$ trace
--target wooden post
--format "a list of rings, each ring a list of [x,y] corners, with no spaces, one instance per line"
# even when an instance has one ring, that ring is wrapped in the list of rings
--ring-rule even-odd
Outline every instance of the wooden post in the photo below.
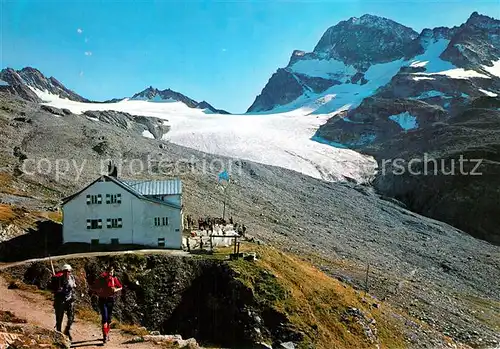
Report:
[[[226,195],[227,187],[228,186],[224,187],[224,191],[223,208],[223,214],[222,218],[223,220],[225,219],[226,207],[226,201],[227,193]]]
[[[234,248],[233,253],[236,254],[237,244],[237,236],[234,236]]]
[[[240,249],[240,244],[242,243],[238,242],[237,245],[237,253],[239,257]]]
[[[210,249],[213,250],[213,241],[212,234],[210,234]]]
[[[224,193],[223,202],[223,214],[222,219],[225,220],[226,212],[226,202],[228,198],[228,196],[227,191],[231,182],[229,180],[226,186],[223,186]]]
[[[369,272],[370,264],[368,264],[367,267],[365,281],[365,296],[368,291],[369,289],[368,281],[369,283]]]

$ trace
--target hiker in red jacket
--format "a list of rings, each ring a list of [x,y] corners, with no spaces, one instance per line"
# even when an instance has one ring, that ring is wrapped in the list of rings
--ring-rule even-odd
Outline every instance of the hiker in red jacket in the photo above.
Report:
[[[99,298],[98,304],[101,315],[102,330],[103,336],[103,342],[109,341],[109,333],[116,293],[122,290],[122,285],[118,279],[114,275],[114,269],[111,265],[106,271],[100,275],[94,283],[91,290],[96,293]]]

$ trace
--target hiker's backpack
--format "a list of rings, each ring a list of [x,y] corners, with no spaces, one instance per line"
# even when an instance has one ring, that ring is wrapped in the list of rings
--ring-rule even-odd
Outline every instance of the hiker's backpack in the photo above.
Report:
[[[50,290],[54,293],[58,292],[61,289],[62,285],[62,273],[58,273],[54,275],[53,275],[48,286],[49,290]]]

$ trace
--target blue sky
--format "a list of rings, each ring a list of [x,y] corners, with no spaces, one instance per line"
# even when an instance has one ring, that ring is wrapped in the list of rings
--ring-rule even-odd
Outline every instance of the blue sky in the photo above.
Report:
[[[286,65],[294,49],[311,50],[328,27],[350,17],[369,13],[390,18],[419,31],[426,27],[461,25],[474,11],[500,18],[500,1],[425,1],[326,1],[242,1],[138,1],[0,0],[1,23],[0,60],[2,68],[9,66],[17,69],[27,66],[37,67],[46,75],[56,77],[68,87],[87,98],[99,100],[129,96],[151,85],[160,89],[171,88],[197,100],[206,100],[216,107],[235,112],[245,112],[276,69]]]

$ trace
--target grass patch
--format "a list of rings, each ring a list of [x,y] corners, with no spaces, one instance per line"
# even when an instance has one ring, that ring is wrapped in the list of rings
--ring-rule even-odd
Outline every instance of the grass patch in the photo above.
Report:
[[[0,310],[0,322],[19,323],[27,323],[27,320],[19,318],[13,313],[9,311],[6,311]]]
[[[24,283],[23,281],[6,272],[0,272],[0,276],[4,278],[8,285],[8,289],[19,290],[31,293],[36,294],[42,295],[45,299],[49,300],[53,300],[53,295],[51,291],[45,290],[40,290],[37,286]],[[25,295],[21,295],[26,299],[31,300]]]
[[[77,305],[75,311],[77,317],[81,320],[89,322],[94,323],[100,324],[101,321],[99,313],[97,312],[92,308],[88,306],[82,305]]]
[[[363,300],[364,294],[328,276],[303,260],[270,247],[254,245],[244,245],[240,251],[256,251],[259,259],[255,262],[240,260],[228,262],[238,274],[237,278],[252,290],[258,303],[271,307],[284,315],[293,326],[305,334],[305,338],[299,347],[309,347],[329,349],[335,347],[369,348],[375,346],[365,335],[363,329],[359,323],[350,318],[346,317],[346,309],[355,308],[360,310],[368,320],[375,320],[379,340],[382,347],[391,348],[405,348],[403,332],[392,318],[391,314],[392,310],[386,306],[381,306],[377,309],[372,307],[371,303]],[[225,251],[221,249],[215,254],[215,258],[220,258]]]
[[[13,205],[5,204],[0,204],[0,224],[8,225],[12,224],[18,227],[23,230],[31,229],[35,229],[37,221],[43,221],[50,220],[58,223],[62,222],[62,211],[31,211],[24,208]]]
[[[140,336],[144,336],[149,334],[149,331],[145,328],[137,325],[131,324],[116,323],[112,323],[112,328],[115,328],[120,330],[124,333],[129,335]]]
[[[30,197],[26,191],[17,189],[16,186],[16,182],[14,178],[11,174],[4,172],[0,172],[0,192],[3,193],[17,196],[26,197]]]
[[[0,204],[0,222],[8,223],[14,220],[18,215],[14,211],[12,206],[4,204]]]
[[[8,278],[8,289],[12,289],[17,290],[26,291],[35,293],[40,290],[36,287],[37,286],[26,284],[19,280],[12,278],[9,280]]]
[[[470,311],[473,316],[486,325],[499,331],[500,333],[500,302],[495,300],[487,299],[471,295],[463,295],[464,294],[457,296],[465,302],[466,302]]]
[[[37,215],[41,218],[47,219],[58,223],[62,223],[63,216],[61,211],[44,211],[40,212],[37,212],[36,215]]]
[[[13,224],[17,226],[22,229],[26,229],[35,228],[36,222],[40,218],[31,212],[23,208],[12,205],[4,204],[0,204],[0,223],[8,225]]]

